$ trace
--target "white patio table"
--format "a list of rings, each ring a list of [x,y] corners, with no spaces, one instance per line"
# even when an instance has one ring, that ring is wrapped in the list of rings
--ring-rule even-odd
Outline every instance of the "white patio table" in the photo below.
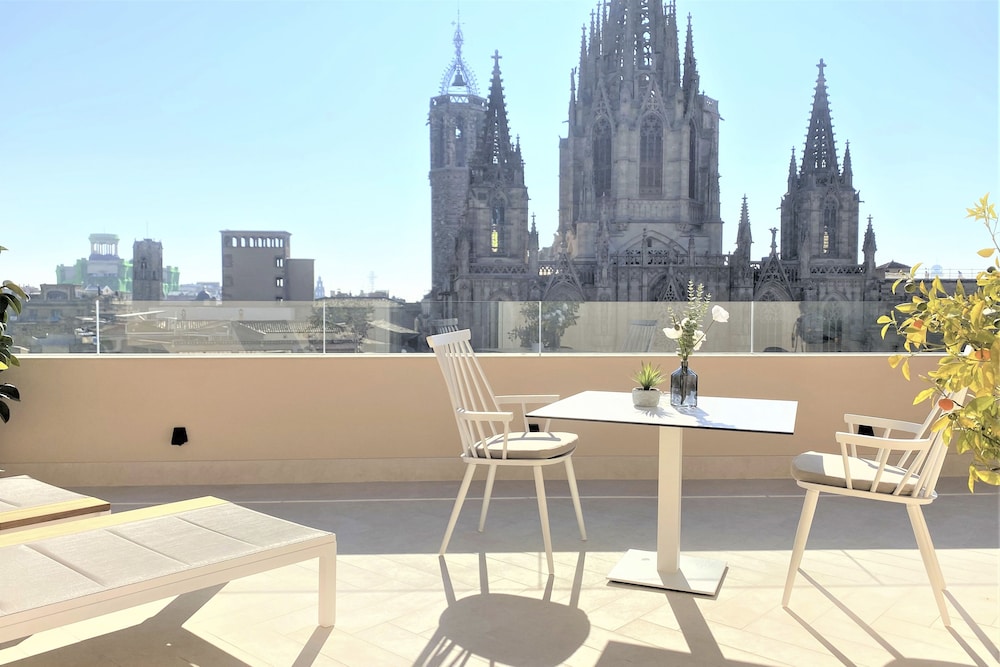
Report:
[[[531,418],[559,419],[659,426],[657,552],[630,549],[608,575],[609,580],[658,588],[710,595],[716,595],[726,568],[725,561],[683,555],[680,551],[682,453],[683,431],[688,428],[785,434],[793,434],[797,408],[796,401],[699,396],[697,408],[671,408],[666,392],[656,408],[635,408],[629,392],[584,391],[528,413]]]

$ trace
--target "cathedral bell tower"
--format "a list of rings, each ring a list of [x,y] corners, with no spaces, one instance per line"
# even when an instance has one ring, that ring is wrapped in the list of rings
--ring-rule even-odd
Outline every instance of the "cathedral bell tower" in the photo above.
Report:
[[[839,166],[824,72],[825,64],[821,58],[806,142],[800,165],[796,173],[794,150],[789,168],[788,189],[781,202],[781,256],[783,260],[798,260],[805,268],[812,264],[858,264],[859,210],[859,192],[854,188],[849,143],[845,150],[843,168]]]
[[[431,296],[433,300],[445,299],[459,270],[456,258],[456,245],[469,191],[470,165],[486,115],[486,100],[479,95],[475,77],[465,62],[462,53],[463,38],[460,26],[457,22],[454,37],[455,54],[442,79],[437,96],[431,97],[428,123],[430,130],[430,162],[432,257],[432,273]]]

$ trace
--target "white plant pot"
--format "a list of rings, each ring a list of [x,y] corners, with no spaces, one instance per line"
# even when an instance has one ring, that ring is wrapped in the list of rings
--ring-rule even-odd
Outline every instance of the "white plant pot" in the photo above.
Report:
[[[644,408],[653,408],[657,407],[662,393],[659,389],[653,388],[647,390],[640,387],[637,387],[632,389],[632,397],[634,406]]]

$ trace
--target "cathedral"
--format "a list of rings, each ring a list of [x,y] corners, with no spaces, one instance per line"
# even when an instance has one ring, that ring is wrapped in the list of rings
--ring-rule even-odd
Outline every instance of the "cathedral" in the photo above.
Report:
[[[785,193],[781,200],[779,227],[770,227],[770,252],[764,257],[752,257],[749,206],[744,196],[733,253],[724,253],[719,190],[719,104],[702,92],[689,14],[682,46],[676,4],[636,0],[601,2],[582,34],[578,66],[571,72],[567,136],[559,140],[559,218],[553,246],[540,249],[535,221],[529,214],[521,148],[508,125],[499,54],[495,51],[489,89],[484,98],[463,56],[461,27],[455,28],[455,54],[429,110],[432,250],[432,287],[428,298],[443,316],[458,318],[463,325],[489,332],[488,314],[472,306],[477,302],[522,301],[682,301],[689,280],[703,283],[716,301],[776,301],[812,303],[820,314],[824,304],[868,302],[877,309],[887,296],[885,271],[875,266],[875,240],[870,218],[860,239],[858,190],[854,188],[849,144],[841,159],[836,150],[823,59],[819,64],[806,141],[799,160],[793,147]],[[864,349],[869,332],[859,331],[849,349]],[[491,348],[497,341],[472,341]]]

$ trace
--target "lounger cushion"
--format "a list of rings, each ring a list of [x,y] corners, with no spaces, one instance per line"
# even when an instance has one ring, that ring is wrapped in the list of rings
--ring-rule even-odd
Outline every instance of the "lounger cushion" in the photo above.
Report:
[[[847,488],[843,455],[839,454],[808,451],[794,458],[791,465],[791,476],[798,481],[808,482]],[[866,491],[870,490],[879,467],[877,462],[848,456],[848,461],[852,483],[852,488]],[[880,493],[893,493],[905,474],[905,469],[887,465],[884,469],[876,491]],[[901,494],[912,494],[919,478],[911,476],[903,486]]]
[[[0,616],[73,599],[215,564],[324,536],[328,533],[258,513],[237,505],[226,503],[170,515],[78,532],[0,548]]]
[[[513,432],[508,435],[507,454],[507,459],[548,459],[568,454],[574,451],[578,437],[576,434],[560,432]],[[475,448],[477,457],[485,458],[489,449],[489,458],[501,458],[503,454],[503,435],[498,435],[477,444]]]

